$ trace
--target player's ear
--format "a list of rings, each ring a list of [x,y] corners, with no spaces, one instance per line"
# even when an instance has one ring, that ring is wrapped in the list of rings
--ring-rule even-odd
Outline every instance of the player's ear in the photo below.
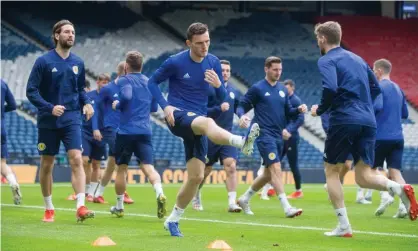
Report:
[[[190,47],[192,42],[191,41],[187,39],[186,41],[186,45],[189,47]]]

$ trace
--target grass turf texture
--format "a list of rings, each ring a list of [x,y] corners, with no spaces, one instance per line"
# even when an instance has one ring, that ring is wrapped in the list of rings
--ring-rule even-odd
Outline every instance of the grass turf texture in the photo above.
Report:
[[[304,209],[302,216],[292,219],[286,219],[277,197],[267,201],[261,201],[257,195],[252,198],[251,205],[255,216],[227,213],[227,193],[224,185],[205,185],[202,192],[204,212],[194,211],[189,204],[184,216],[190,220],[180,220],[180,229],[186,237],[182,238],[171,237],[163,228],[163,220],[157,219],[155,193],[150,185],[128,185],[128,192],[135,201],[134,205],[125,205],[125,218],[117,218],[109,213],[110,206],[114,205],[116,200],[113,185],[106,189],[104,197],[110,204],[103,205],[87,203],[88,208],[96,211],[96,217],[81,223],[76,223],[75,214],[75,202],[65,200],[72,191],[70,184],[58,184],[53,189],[53,202],[56,209],[54,223],[43,223],[43,201],[39,185],[22,185],[23,201],[21,206],[13,206],[9,186],[2,186],[1,239],[1,250],[20,251],[24,250],[61,251],[72,250],[173,250],[206,250],[209,243],[217,239],[225,240],[235,250],[394,250],[414,250],[418,245],[418,221],[412,222],[408,219],[392,219],[398,207],[398,198],[382,217],[375,217],[374,212],[381,200],[377,191],[373,192],[373,205],[360,205],[355,203],[356,190],[355,186],[344,186],[346,205],[351,225],[355,232],[353,238],[335,238],[323,236],[323,232],[334,228],[337,223],[333,208],[328,200],[323,185],[306,184],[303,188],[305,198],[297,200],[290,200],[291,205]],[[163,186],[168,200],[168,213],[171,213],[180,184]],[[118,245],[109,247],[94,247],[90,244],[100,236],[109,236]],[[247,189],[248,185],[239,185],[238,196]],[[288,184],[285,189],[289,194],[294,188]]]

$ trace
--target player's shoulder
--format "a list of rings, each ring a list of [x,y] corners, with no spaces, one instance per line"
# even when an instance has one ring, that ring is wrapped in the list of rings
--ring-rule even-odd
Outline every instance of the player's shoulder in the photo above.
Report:
[[[70,51],[71,60],[74,62],[84,64],[84,62],[80,57],[75,54],[71,52]]]
[[[170,56],[167,60],[168,61],[172,63],[179,63],[183,62],[183,61],[189,54],[189,50],[185,50],[181,51],[177,53]]]
[[[212,62],[220,62],[219,58],[213,54],[209,53],[207,55],[207,59]]]

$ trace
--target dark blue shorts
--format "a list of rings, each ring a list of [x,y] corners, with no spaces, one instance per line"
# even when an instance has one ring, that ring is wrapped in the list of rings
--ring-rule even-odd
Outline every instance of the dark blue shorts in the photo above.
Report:
[[[152,144],[151,135],[137,135],[117,134],[116,138],[115,151],[115,160],[118,165],[128,165],[130,161],[133,153],[137,158],[138,163],[145,164],[153,164],[153,148]]]
[[[328,134],[325,143],[324,161],[330,164],[345,163],[351,153],[355,164],[360,160],[363,160],[367,165],[373,166],[374,162],[374,151],[375,143],[376,129],[372,127],[359,125],[334,125],[329,128]]]
[[[375,151],[375,161],[373,167],[375,168],[382,167],[385,160],[388,168],[392,168],[402,170],[402,161],[404,145],[404,139],[398,140],[376,140]]]
[[[275,163],[280,163],[281,160],[283,156],[283,147],[284,143],[280,137],[275,138],[270,136],[260,136],[256,141],[260,154],[263,160],[262,166],[263,164],[265,167],[269,167],[271,165]]]
[[[172,127],[167,123],[169,129],[174,135],[182,138],[185,150],[186,163],[192,158],[196,158],[202,161],[203,163],[207,163],[208,140],[206,136],[200,135],[195,135],[192,129],[191,125],[194,119],[200,116],[192,112],[182,111],[177,110],[173,113],[175,121],[175,125]]]
[[[98,161],[107,159],[106,145],[103,141],[98,141],[94,139],[92,133],[90,132],[82,131],[82,135],[83,135],[82,139],[82,143],[83,149],[82,156],[86,156],[90,158],[92,160],[98,160]]]
[[[223,161],[228,158],[232,158],[236,160],[238,155],[238,153],[237,148],[232,146],[226,145],[219,145],[215,144],[209,140],[208,141],[208,151],[207,155],[209,162],[208,160],[207,166],[211,166],[219,160],[220,160],[220,164],[223,165]]]
[[[2,158],[6,158],[8,157],[7,144],[7,136],[6,134],[2,134],[1,137],[1,158],[4,159]]]
[[[66,127],[54,129],[40,128],[38,130],[38,151],[40,155],[49,155],[54,156],[59,153],[60,143],[62,141],[67,152],[70,150],[76,149],[82,151],[82,142],[81,125],[71,125]]]
[[[116,129],[115,129],[111,127],[106,127],[101,131],[102,135],[102,141],[109,146],[108,152],[108,156],[115,156],[115,148],[116,136],[117,132]]]

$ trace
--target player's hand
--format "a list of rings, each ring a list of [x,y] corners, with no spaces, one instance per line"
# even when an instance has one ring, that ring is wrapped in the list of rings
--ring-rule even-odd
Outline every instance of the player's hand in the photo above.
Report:
[[[224,102],[221,104],[221,108],[222,112],[224,112],[229,110],[230,106],[228,102]]]
[[[102,140],[102,136],[100,130],[94,130],[93,132],[93,136],[95,140],[100,141]]]
[[[286,130],[288,129],[284,129],[282,132],[282,136],[284,140],[289,140],[289,139],[292,135]]]
[[[166,120],[167,121],[169,125],[173,127],[175,125],[175,121],[174,116],[173,114],[175,110],[177,110],[178,109],[172,106],[169,105],[165,107],[164,112]]]
[[[116,110],[116,107],[119,102],[118,100],[114,100],[112,104],[112,109],[115,110]]]
[[[52,114],[55,116],[60,117],[64,112],[66,108],[65,107],[60,105],[57,105],[53,107]]]
[[[245,115],[241,116],[241,117],[239,121],[239,126],[242,128],[248,128],[250,124],[251,119]]]
[[[308,110],[307,106],[305,105],[307,104],[303,104],[298,107],[298,111],[301,113],[306,113]]]
[[[92,105],[91,104],[87,104],[85,105],[84,105],[83,109],[83,113],[86,117],[86,119],[87,121],[91,119],[90,118],[94,115],[94,110]]]
[[[315,116],[316,118],[317,114],[318,105],[313,105],[311,108],[311,114],[314,118]]]
[[[205,78],[204,80],[214,87],[217,88],[219,88],[221,86],[221,82],[218,75],[216,73],[213,69],[209,70],[206,70],[205,73]]]

